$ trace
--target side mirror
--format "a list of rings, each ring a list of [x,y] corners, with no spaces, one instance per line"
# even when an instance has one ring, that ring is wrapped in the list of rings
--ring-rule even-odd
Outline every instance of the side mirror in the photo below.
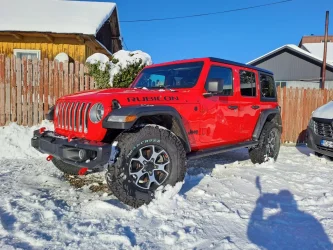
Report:
[[[217,93],[219,90],[219,80],[217,79],[209,79],[207,83],[207,88],[206,86],[207,92],[213,93]]]
[[[223,89],[221,82],[220,84],[220,79],[209,79],[206,83],[205,90],[206,88],[207,93],[203,94],[206,96],[212,96],[214,94],[218,93],[220,90],[221,87]]]

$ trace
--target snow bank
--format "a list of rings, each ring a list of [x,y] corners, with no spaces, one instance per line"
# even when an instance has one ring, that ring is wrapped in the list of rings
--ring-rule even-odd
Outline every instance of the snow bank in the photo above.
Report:
[[[137,62],[142,61],[142,65],[150,65],[152,64],[152,60],[150,55],[140,50],[133,51],[129,51],[121,50],[113,54],[113,60],[110,61],[109,58],[105,55],[100,53],[96,53],[87,58],[86,63],[95,64],[99,62],[100,64],[100,70],[104,71],[106,67],[105,68],[106,64],[110,64],[110,85],[113,86],[113,80],[115,75],[119,73],[121,69],[124,69],[133,64]]]
[[[0,158],[11,159],[45,157],[41,154],[31,146],[31,139],[33,135],[33,131],[42,127],[46,127],[49,130],[53,130],[53,124],[47,121],[43,121],[41,125],[30,127],[32,128],[20,126],[15,123],[12,123],[4,127],[0,127]]]

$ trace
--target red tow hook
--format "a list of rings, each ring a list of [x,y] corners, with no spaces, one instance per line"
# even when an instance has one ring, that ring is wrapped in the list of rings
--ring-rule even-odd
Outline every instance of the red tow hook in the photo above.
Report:
[[[47,161],[51,161],[53,158],[52,154],[51,156],[50,154],[46,159]]]
[[[43,127],[39,129],[39,133],[42,134],[43,134],[46,129],[47,128]]]
[[[76,136],[72,135],[69,135],[67,139],[69,143],[70,141],[71,143],[72,139]]]
[[[88,170],[88,168],[82,168],[78,171],[78,175],[85,175]]]

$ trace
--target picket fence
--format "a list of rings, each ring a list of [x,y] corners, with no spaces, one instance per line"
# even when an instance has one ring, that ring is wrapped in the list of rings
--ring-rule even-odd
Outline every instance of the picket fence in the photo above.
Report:
[[[93,78],[87,75],[87,67],[83,64],[78,62],[72,63],[60,63],[46,59],[42,60],[32,60],[22,59],[0,55],[0,126],[8,125],[11,122],[15,122],[20,125],[29,126],[36,125],[41,123],[49,109],[59,97],[65,95],[95,88],[95,83]],[[296,88],[282,88],[278,87],[278,98],[282,113],[282,121],[283,125],[282,142],[304,143],[305,139],[305,133],[307,125],[313,110],[333,99],[333,90],[329,90]]]
[[[29,126],[39,124],[45,117],[45,115],[58,98],[65,95],[95,88],[95,83],[93,78],[87,75],[87,69],[85,65],[78,62],[70,63],[66,62],[50,61],[48,59],[40,60],[35,59],[31,60],[24,58],[7,57],[4,55],[0,55],[0,126],[8,125],[11,122],[15,122],[20,125]]]

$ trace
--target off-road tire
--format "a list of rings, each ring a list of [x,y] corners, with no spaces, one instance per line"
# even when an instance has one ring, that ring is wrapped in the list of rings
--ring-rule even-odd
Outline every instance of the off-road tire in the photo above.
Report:
[[[259,142],[257,146],[252,148],[249,148],[249,153],[251,161],[255,164],[258,163],[260,164],[264,162],[268,161],[269,158],[273,158],[275,162],[276,161],[279,153],[280,147],[280,143],[281,133],[279,128],[277,124],[272,122],[266,122],[259,138]],[[267,147],[270,133],[272,131],[276,134],[277,138],[275,147],[274,151],[268,153]]]
[[[114,195],[121,201],[126,204],[135,208],[149,203],[154,197],[156,187],[148,189],[142,189],[135,184],[135,181],[130,174],[130,163],[137,151],[143,148],[152,145],[155,147],[160,147],[165,150],[169,157],[170,163],[168,166],[169,174],[165,179],[161,186],[169,185],[173,186],[177,183],[183,181],[186,173],[186,154],[183,146],[180,140],[175,134],[168,130],[155,125],[147,125],[141,128],[136,128],[122,133],[115,139],[119,152],[116,162],[112,165],[109,166],[106,175],[107,184]]]
[[[81,168],[70,164],[68,164],[66,163],[61,160],[54,157],[52,160],[52,163],[61,171],[66,174],[73,175],[78,175],[80,169]]]

